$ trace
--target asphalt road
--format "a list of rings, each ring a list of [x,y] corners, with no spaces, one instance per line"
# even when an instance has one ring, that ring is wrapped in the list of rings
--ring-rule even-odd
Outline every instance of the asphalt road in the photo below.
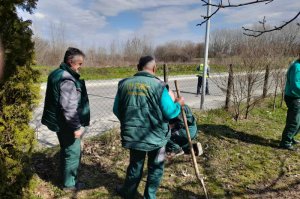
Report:
[[[90,102],[91,114],[91,124],[87,130],[86,137],[100,134],[110,129],[119,125],[117,118],[113,114],[112,110],[114,99],[117,89],[117,84],[119,80],[101,80],[97,81],[87,81],[86,84]],[[179,88],[181,90],[181,94],[185,99],[186,104],[195,109],[200,109],[200,103],[201,97],[196,95],[197,76],[179,76],[175,77],[169,77],[169,84],[171,89],[175,90],[174,80],[177,79]],[[35,111],[34,114],[34,118],[31,124],[35,129],[37,139],[40,145],[44,147],[51,147],[58,144],[56,133],[49,131],[45,126],[41,124],[41,117],[44,104],[42,101],[41,103]],[[213,75],[209,80],[209,85],[210,95],[205,95],[204,109],[211,109],[218,108],[224,105],[225,99],[225,93],[215,84],[216,80],[220,82],[226,75]],[[42,99],[44,99],[45,90],[46,84],[41,84],[41,91]]]

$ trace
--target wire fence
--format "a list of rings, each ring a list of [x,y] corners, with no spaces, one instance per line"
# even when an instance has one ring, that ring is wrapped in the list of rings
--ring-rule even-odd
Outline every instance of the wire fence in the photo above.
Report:
[[[109,130],[119,125],[119,121],[114,115],[112,110],[115,96],[117,91],[118,82],[122,79],[112,79],[110,80],[92,80],[86,81],[87,91],[88,91],[91,113],[91,121],[85,136],[92,136],[100,134]],[[214,73],[211,70],[210,79],[208,77],[209,95],[205,95],[204,102],[204,109],[214,109],[226,106],[225,105],[228,79],[228,73]],[[185,99],[185,103],[194,109],[198,110],[200,109],[201,95],[196,95],[198,79],[196,70],[194,75],[189,75],[167,76],[167,82],[171,89],[175,90],[174,80],[177,80],[182,95]],[[41,124],[41,120],[44,104],[44,99],[46,87],[46,83],[41,83],[41,91],[42,101],[39,106],[35,109],[34,118],[30,124],[35,128],[37,140],[41,146],[51,147],[58,144],[56,133],[48,130],[47,127]],[[260,86],[255,89],[261,93],[263,89],[260,82]],[[259,82],[264,80],[264,73],[261,73]],[[164,80],[163,75],[159,79]]]

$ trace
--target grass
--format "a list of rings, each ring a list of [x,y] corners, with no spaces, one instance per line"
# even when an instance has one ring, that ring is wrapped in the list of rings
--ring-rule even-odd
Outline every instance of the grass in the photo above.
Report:
[[[300,192],[299,180],[300,170],[300,162],[299,153],[279,149],[278,146],[285,120],[286,108],[281,108],[271,111],[271,103],[267,102],[262,104],[253,111],[251,117],[247,120],[234,121],[229,113],[221,109],[195,113],[198,119],[198,127],[201,132],[197,139],[201,142],[204,149],[204,155],[197,158],[201,173],[206,177],[205,182],[211,198],[297,198]],[[128,162],[128,151],[121,147],[119,131],[115,129],[105,134],[85,141],[83,158],[79,178],[87,184],[87,189],[76,193],[76,198],[119,198],[114,191],[114,185],[123,183]],[[184,199],[203,198],[204,194],[196,180],[190,156],[185,155],[175,158],[167,158],[163,180],[157,194],[157,198],[172,199]],[[33,180],[37,185],[33,191],[34,198],[66,198],[74,196],[59,190],[58,185],[58,147],[37,152],[34,157],[34,163],[36,174]],[[137,198],[141,198],[145,184],[146,172],[139,187],[139,193]]]
[[[136,67],[131,66],[125,67],[108,67],[104,68],[96,67],[87,67],[87,66],[82,68],[80,73],[83,78],[87,80],[101,80],[119,78],[123,78],[128,77],[134,75],[137,71],[136,72]],[[172,64],[168,65],[169,74],[170,76],[177,75],[195,75],[197,74],[196,67],[195,65],[177,64]],[[33,66],[33,68],[37,70],[41,73],[40,82],[45,82],[47,81],[47,77],[51,71],[52,71],[58,67],[54,66]],[[225,67],[221,66],[213,66],[215,65],[211,66],[211,71],[214,72],[224,72],[228,70]],[[159,64],[157,72],[158,77],[163,75],[163,66]]]

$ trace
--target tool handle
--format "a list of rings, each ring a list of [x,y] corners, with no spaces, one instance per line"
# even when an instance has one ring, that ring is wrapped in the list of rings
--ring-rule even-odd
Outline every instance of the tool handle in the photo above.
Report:
[[[204,179],[200,174],[196,158],[192,143],[192,142],[189,130],[186,116],[183,105],[182,107],[181,105],[181,112],[184,123],[185,128],[189,144],[190,148],[190,150],[194,167],[197,179],[199,180],[203,188],[206,198],[207,199],[209,198],[208,195],[204,182]],[[177,80],[174,81],[177,95],[177,97],[180,97],[180,91],[178,85]]]

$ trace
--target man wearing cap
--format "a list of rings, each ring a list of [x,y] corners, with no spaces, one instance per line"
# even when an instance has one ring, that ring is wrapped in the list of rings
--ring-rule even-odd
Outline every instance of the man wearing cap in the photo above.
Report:
[[[170,137],[169,120],[178,116],[180,112],[180,107],[185,104],[183,98],[176,98],[174,103],[171,98],[166,87],[166,84],[155,76],[156,68],[156,63],[152,56],[146,56],[140,58],[138,66],[138,72],[132,77],[121,80],[118,85],[118,89],[114,104],[113,111],[120,121],[121,125],[121,138],[122,146],[130,150],[130,162],[127,170],[125,182],[122,186],[117,186],[116,192],[125,199],[133,199],[136,194],[138,186],[142,177],[144,163],[146,155],[148,156],[148,173],[147,180],[144,192],[144,198],[149,199],[155,199],[157,190],[163,175],[165,152],[165,146]]]
[[[285,94],[284,99],[288,108],[287,112],[286,123],[284,130],[282,134],[282,138],[280,143],[280,147],[284,149],[293,150],[295,150],[294,145],[299,143],[299,141],[295,140],[295,136],[298,134],[300,126],[300,52],[299,54],[299,58],[293,62],[292,63],[289,68],[287,72],[286,79]]]

